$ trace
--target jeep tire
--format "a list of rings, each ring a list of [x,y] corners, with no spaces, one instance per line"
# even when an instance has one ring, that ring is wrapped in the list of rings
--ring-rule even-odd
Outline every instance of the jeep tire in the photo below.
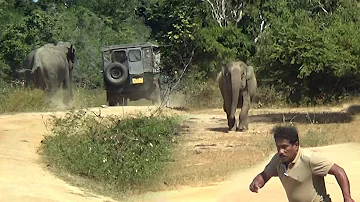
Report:
[[[151,100],[153,105],[157,105],[158,104],[160,105],[164,99],[164,91],[160,88],[159,83],[156,83],[156,86],[150,97],[150,101]]]
[[[124,83],[128,77],[128,70],[123,64],[116,62],[112,63],[109,64],[109,65],[105,67],[104,74],[106,81],[113,85],[118,86]]]
[[[119,107],[120,106],[128,106],[128,98],[120,96],[118,100]]]
[[[113,95],[111,96],[110,96],[108,100],[109,104],[109,106],[127,106],[128,104],[128,98],[120,96],[119,97],[114,95]]]

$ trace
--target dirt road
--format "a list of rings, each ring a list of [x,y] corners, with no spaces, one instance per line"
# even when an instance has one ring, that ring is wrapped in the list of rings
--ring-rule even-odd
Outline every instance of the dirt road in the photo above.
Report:
[[[47,171],[38,163],[39,159],[37,152],[38,147],[44,135],[47,131],[44,121],[54,113],[24,113],[26,114],[4,115],[0,115],[0,201],[34,201],[38,202],[53,201],[113,201],[109,198],[84,192],[78,188],[74,187],[59,179]],[[252,179],[263,167],[265,163],[265,161],[256,167],[246,171],[241,172],[228,181],[212,187],[196,188],[191,188],[174,191],[153,193],[149,193],[142,196],[134,197],[132,201],[164,201],[175,202],[186,201],[207,202],[214,201],[229,202],[264,201],[273,202],[286,201],[286,197],[284,192],[278,179],[272,179],[258,194],[254,194],[248,191],[248,186]],[[352,187],[352,194],[355,200],[360,200],[360,177],[357,171],[360,170],[360,146],[353,144],[347,144],[315,149],[331,158],[344,167],[348,174]],[[128,107],[111,108],[101,109],[103,115],[128,113],[136,110],[149,111],[149,107]],[[328,176],[326,179],[333,201],[342,201],[341,192],[333,176]],[[217,113],[221,114],[221,110],[217,110]],[[55,115],[63,115],[60,112]],[[98,108],[93,110],[97,112]],[[208,112],[212,114],[216,112]]]

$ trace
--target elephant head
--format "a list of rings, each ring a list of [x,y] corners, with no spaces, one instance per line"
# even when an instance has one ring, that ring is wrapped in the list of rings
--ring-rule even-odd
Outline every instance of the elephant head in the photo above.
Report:
[[[75,51],[75,46],[69,42],[65,42],[59,41],[56,45],[55,47],[59,48],[60,47],[65,55],[69,65],[69,71],[71,72],[73,69],[73,65],[75,62],[75,55],[76,49]]]
[[[69,62],[69,71],[72,71],[73,70],[73,66],[75,62],[75,48],[73,44],[71,44],[70,47],[69,47],[67,52],[66,55]]]

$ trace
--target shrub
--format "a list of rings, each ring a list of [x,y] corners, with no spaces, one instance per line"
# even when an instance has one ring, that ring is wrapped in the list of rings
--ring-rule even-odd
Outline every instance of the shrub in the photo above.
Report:
[[[252,103],[256,106],[258,106],[260,103],[263,107],[282,106],[286,105],[286,99],[284,93],[280,91],[277,91],[273,86],[259,85],[258,86],[256,93],[253,98]]]
[[[220,91],[218,87],[214,81],[201,82],[193,81],[191,86],[188,86],[184,88],[185,99],[185,103],[184,103],[187,107],[196,109],[205,108],[215,108],[222,107],[222,99]]]
[[[301,145],[304,147],[315,147],[327,145],[332,142],[334,141],[332,137],[330,137],[325,133],[321,131],[313,129],[308,129],[305,134],[301,137]]]
[[[81,176],[94,181],[105,183],[124,191],[135,188],[152,181],[156,175],[162,170],[163,165],[171,156],[172,145],[179,128],[178,122],[176,117],[168,117],[163,115],[153,116],[145,116],[140,114],[136,117],[126,117],[122,119],[115,116],[111,116],[103,118],[87,114],[83,111],[71,111],[62,118],[52,118],[52,135],[46,136],[40,150],[43,155],[46,162],[56,169],[64,170],[73,175]]]

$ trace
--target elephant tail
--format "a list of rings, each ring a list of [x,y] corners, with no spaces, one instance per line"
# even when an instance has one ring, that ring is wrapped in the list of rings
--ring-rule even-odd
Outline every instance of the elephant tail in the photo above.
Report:
[[[33,70],[29,69],[18,69],[20,70],[15,70],[19,73],[31,72]]]

